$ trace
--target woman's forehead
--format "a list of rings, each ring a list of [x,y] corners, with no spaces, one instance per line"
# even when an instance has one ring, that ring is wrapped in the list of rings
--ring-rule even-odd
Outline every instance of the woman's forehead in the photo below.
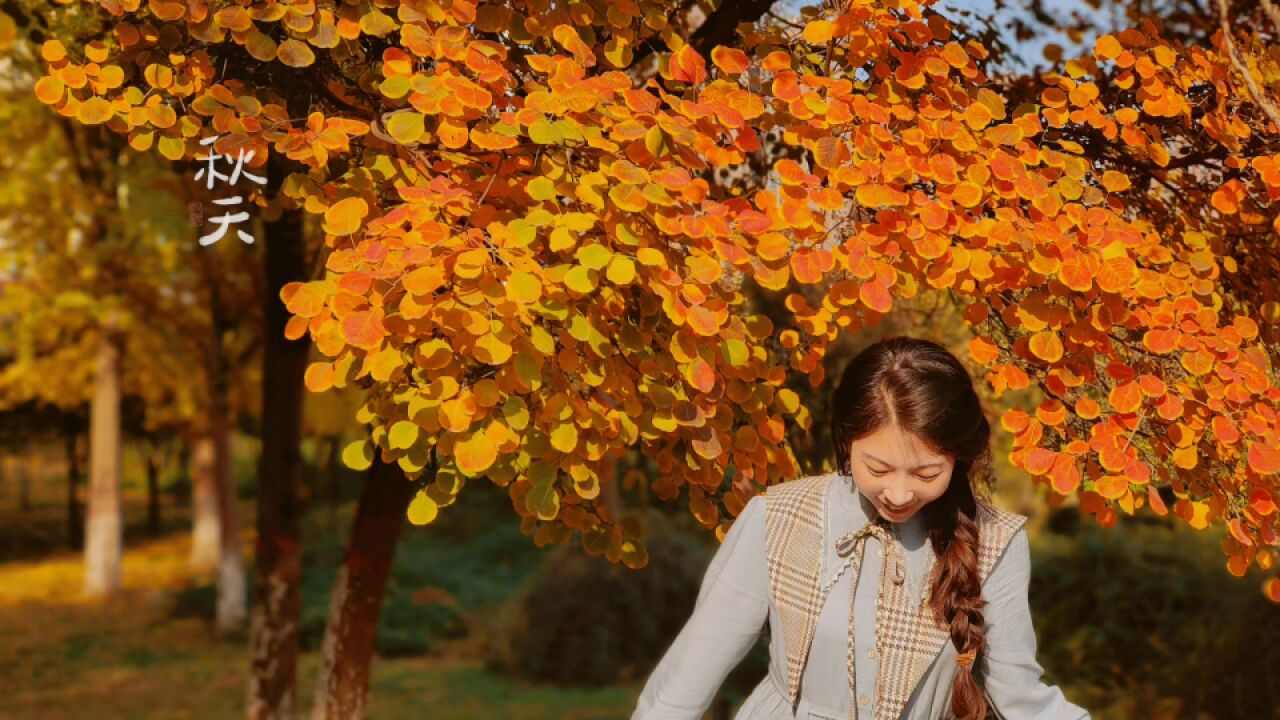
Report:
[[[854,450],[865,457],[895,466],[906,465],[926,465],[936,463],[945,463],[947,459],[945,455],[935,452],[918,436],[904,431],[898,425],[888,425],[854,442]]]

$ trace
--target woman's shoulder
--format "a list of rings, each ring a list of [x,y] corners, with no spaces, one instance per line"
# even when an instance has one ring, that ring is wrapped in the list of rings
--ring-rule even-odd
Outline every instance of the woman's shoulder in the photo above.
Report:
[[[977,520],[979,527],[988,526],[1002,530],[1011,535],[1017,533],[1029,520],[1028,516],[1002,509],[987,501],[977,499],[976,504],[978,509]]]
[[[834,472],[804,476],[767,486],[761,495],[773,498],[787,498],[798,497],[823,487],[829,481],[838,474]]]

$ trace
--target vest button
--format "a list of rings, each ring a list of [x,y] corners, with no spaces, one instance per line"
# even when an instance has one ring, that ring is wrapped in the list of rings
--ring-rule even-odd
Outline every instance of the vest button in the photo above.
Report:
[[[859,705],[865,706],[869,704],[869,698],[866,694],[859,697]]]
[[[875,659],[877,655],[876,649],[872,649],[867,652],[867,654],[868,658],[873,659]]]

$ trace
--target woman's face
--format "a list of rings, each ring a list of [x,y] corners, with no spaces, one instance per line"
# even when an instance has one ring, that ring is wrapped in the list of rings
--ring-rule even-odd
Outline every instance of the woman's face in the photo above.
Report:
[[[954,465],[954,458],[933,452],[919,437],[905,432],[896,425],[888,425],[865,437],[855,440],[851,445],[850,466],[854,483],[859,491],[871,501],[882,516],[893,522],[905,522],[930,502],[943,494],[948,487]]]

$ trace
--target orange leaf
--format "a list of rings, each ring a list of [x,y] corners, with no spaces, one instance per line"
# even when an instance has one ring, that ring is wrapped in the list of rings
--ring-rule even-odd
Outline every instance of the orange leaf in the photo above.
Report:
[[[690,306],[686,316],[686,322],[690,328],[700,335],[707,337],[715,336],[719,331],[723,322],[727,317],[727,313],[719,314],[701,305]]]
[[[692,362],[684,365],[684,376],[690,385],[702,392],[709,393],[715,385],[716,375],[713,368],[704,360],[700,357],[695,357]]]
[[[987,338],[978,336],[970,340],[969,347],[969,353],[972,359],[981,364],[989,364],[995,361],[998,357],[998,347]]]
[[[304,375],[304,384],[310,392],[324,392],[333,386],[334,374],[333,362],[316,362],[309,365]]]
[[[738,74],[743,72],[748,68],[749,59],[747,55],[739,49],[722,46],[716,46],[711,53],[712,62],[723,72],[730,74]]]
[[[690,45],[686,44],[673,54],[670,61],[670,69],[671,77],[675,80],[696,85],[702,84],[706,79],[705,61],[699,53]]]
[[[1259,488],[1254,490],[1250,497],[1250,508],[1257,514],[1263,516],[1268,516],[1276,512],[1277,507],[1270,492],[1263,488]]]
[[[1253,546],[1254,542],[1245,528],[1243,523],[1240,518],[1233,518],[1227,524],[1230,534],[1240,543],[1247,546]]]
[[[292,314],[299,317],[308,318],[318,315],[324,308],[330,286],[324,281],[302,282],[292,282],[285,285],[280,292],[281,299],[286,305],[287,310]]]
[[[834,265],[834,259],[830,251],[822,248],[804,248],[794,253],[791,257],[791,263],[793,275],[797,280],[803,283],[812,284],[819,282],[825,273],[830,271]]]
[[[1120,192],[1131,188],[1131,182],[1128,176],[1122,173],[1115,171],[1109,170],[1103,173],[1102,184],[1109,192]]]
[[[1128,492],[1129,488],[1129,484],[1128,479],[1120,475],[1105,475],[1096,480],[1096,492],[1104,498],[1114,500],[1118,499]]]
[[[1081,479],[1073,456],[1063,453],[1056,459],[1049,474],[1053,488],[1062,495],[1067,495],[1076,491],[1080,484]]]
[[[1160,328],[1147,330],[1143,337],[1143,343],[1146,348],[1152,352],[1158,354],[1162,354],[1170,352],[1176,349],[1178,340],[1180,334],[1177,330]]]
[[[310,67],[315,61],[315,55],[308,45],[296,39],[290,38],[281,43],[277,49],[277,58],[286,65],[297,68]]]
[[[352,312],[342,319],[343,336],[350,345],[360,348],[367,349],[376,347],[387,334],[381,320],[381,311],[372,310]]]
[[[1101,60],[1113,60],[1123,52],[1123,48],[1119,42],[1113,35],[1107,34],[1098,38],[1095,43],[1094,53],[1097,58]]]
[[[1085,396],[1080,398],[1075,405],[1076,414],[1083,419],[1096,419],[1100,414],[1101,407],[1096,401],[1089,397]]]
[[[1063,357],[1064,349],[1062,342],[1056,333],[1050,330],[1046,330],[1037,333],[1030,338],[1029,346],[1033,354],[1047,362],[1056,362]]]
[[[1024,458],[1023,463],[1025,469],[1030,473],[1037,475],[1045,475],[1051,470],[1054,463],[1057,459],[1058,453],[1042,447],[1036,447],[1029,450]]]
[[[869,308],[878,312],[887,313],[892,309],[893,303],[892,296],[888,288],[874,281],[862,283],[859,289],[859,300]]]
[[[1250,445],[1248,452],[1248,465],[1256,472],[1263,474],[1271,474],[1280,472],[1280,450],[1259,440],[1255,440]]]
[[[1280,603],[1280,578],[1272,577],[1263,583],[1263,591],[1268,600],[1274,603]]]
[[[1135,413],[1141,404],[1143,397],[1140,386],[1135,382],[1125,382],[1114,387],[1109,391],[1108,401],[1116,411],[1123,413]]]
[[[1157,515],[1164,516],[1168,514],[1168,509],[1156,486],[1148,486],[1148,501],[1153,510]]]
[[[806,24],[802,33],[804,40],[809,43],[814,44],[819,44],[828,42],[834,35],[836,27],[835,23],[825,20],[815,20]]]
[[[457,467],[464,475],[475,477],[492,466],[497,457],[497,445],[491,441],[483,430],[477,430],[469,435],[466,440],[454,446],[454,456]]]
[[[35,93],[37,97],[41,102],[49,105],[53,105],[59,102],[62,98],[65,92],[65,85],[60,79],[51,76],[47,76],[39,79],[35,84]]]

